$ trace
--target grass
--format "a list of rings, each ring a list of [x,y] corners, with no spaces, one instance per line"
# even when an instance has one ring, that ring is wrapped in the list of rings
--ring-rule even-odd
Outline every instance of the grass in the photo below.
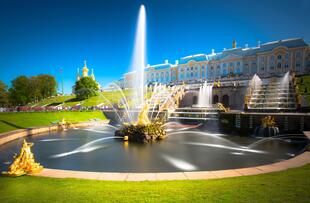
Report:
[[[75,95],[65,95],[63,96],[57,96],[46,99],[43,100],[39,102],[34,102],[27,105],[32,106],[46,106],[50,105],[55,106],[64,102],[69,101],[71,101],[69,100],[75,98]]]
[[[0,113],[0,133],[18,129],[26,128],[31,127],[48,125],[55,121],[60,120],[63,118],[71,122],[78,122],[87,121],[94,118],[105,119],[105,117],[101,111],[84,111],[82,112],[31,112],[9,113]]]
[[[0,177],[0,202],[108,202],[205,202],[295,202],[309,202],[310,198],[310,164],[306,166],[281,172],[252,176],[211,180],[174,181],[140,182],[121,182],[105,181],[70,179],[58,179],[26,176],[17,178]]]
[[[310,75],[304,75],[306,76],[301,76],[297,78],[298,92],[299,94],[303,95],[306,99],[308,103],[309,106],[310,104]],[[307,92],[304,91],[307,89]]]
[[[91,97],[91,98],[80,101],[75,100],[75,95],[64,96],[60,96],[51,98],[41,101],[37,103],[32,103],[28,105],[31,106],[37,106],[54,105],[58,105],[62,103],[66,106],[74,106],[78,104],[82,104],[80,105],[85,107],[90,106],[96,106],[100,104],[102,104],[105,106],[111,106],[111,104],[118,104],[122,105],[122,104],[118,102],[124,97],[120,91],[112,91],[110,92],[100,92],[98,96]],[[130,105],[132,99],[131,96],[132,90],[123,90],[123,93]],[[150,98],[152,92],[148,92],[147,97]]]

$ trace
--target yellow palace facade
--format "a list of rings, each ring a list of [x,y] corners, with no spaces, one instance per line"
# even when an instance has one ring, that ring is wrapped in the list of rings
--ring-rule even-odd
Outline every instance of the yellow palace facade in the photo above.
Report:
[[[231,49],[225,49],[221,52],[216,53],[213,49],[210,54],[200,54],[187,56],[175,61],[172,65],[167,59],[163,64],[149,65],[145,68],[145,83],[149,85],[155,83],[169,84],[192,83],[197,83],[205,81],[212,81],[219,80],[223,81],[228,80],[236,80],[247,79],[256,74],[263,78],[265,77],[280,76],[289,71],[294,71],[297,75],[310,74],[310,50],[309,45],[301,38],[296,38],[294,39],[289,39],[281,40],[260,44],[254,47],[238,47],[236,41],[233,41]],[[123,78],[118,81],[119,85],[124,88],[128,88],[132,87],[135,72],[125,73]]]

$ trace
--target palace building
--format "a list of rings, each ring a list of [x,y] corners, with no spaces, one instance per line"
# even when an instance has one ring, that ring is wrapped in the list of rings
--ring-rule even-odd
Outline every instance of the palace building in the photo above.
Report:
[[[256,47],[248,47],[248,44],[244,47],[238,47],[236,41],[234,40],[230,49],[225,49],[221,52],[215,52],[214,48],[210,54],[199,54],[187,56],[176,60],[174,64],[171,64],[167,59],[163,64],[149,65],[145,68],[145,83],[149,85],[155,83],[169,84],[192,83],[197,83],[205,81],[212,81],[219,80],[223,81],[228,80],[233,80],[248,79],[255,74],[262,78],[277,76],[280,76],[289,71],[293,71],[297,75],[310,74],[310,50],[309,45],[301,38],[274,41],[262,44],[258,43]],[[134,72],[125,73],[123,78],[118,81],[119,85],[124,88],[128,88],[132,87],[134,75]]]

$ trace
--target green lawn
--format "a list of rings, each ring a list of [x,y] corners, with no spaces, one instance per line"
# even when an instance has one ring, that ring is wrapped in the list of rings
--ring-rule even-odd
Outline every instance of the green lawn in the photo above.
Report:
[[[51,124],[51,122],[59,120],[63,118],[71,122],[78,122],[87,121],[94,118],[105,119],[105,117],[101,111],[84,111],[82,112],[31,112],[9,113],[0,113],[0,133],[18,129],[38,126],[42,126]]]
[[[71,99],[75,98],[75,95],[65,95],[63,96],[59,96],[53,97],[46,99],[43,100],[39,102],[34,102],[27,105],[31,106],[46,106],[50,105],[55,106],[67,101],[69,101]]]
[[[100,92],[98,96],[95,96],[88,99],[86,99],[82,101],[78,101],[74,100],[76,95],[62,96],[55,97],[40,101],[41,102],[33,103],[29,104],[29,106],[39,106],[50,105],[55,106],[61,104],[62,102],[64,106],[74,106],[78,104],[81,104],[81,106],[95,106],[103,103],[103,105],[107,106],[111,106],[111,104],[118,104],[119,102],[123,97],[122,93],[119,91],[113,91],[109,92]],[[132,95],[132,90],[123,90],[123,93],[127,100],[127,102],[131,103]],[[150,98],[152,92],[148,92],[146,97]]]
[[[31,177],[27,176],[16,178],[0,177],[0,202],[108,202],[205,202],[282,202],[295,202],[309,202],[310,198],[310,165],[281,172],[252,176],[212,180],[179,181],[137,182],[121,182],[103,181],[72,179],[58,179],[38,177]]]

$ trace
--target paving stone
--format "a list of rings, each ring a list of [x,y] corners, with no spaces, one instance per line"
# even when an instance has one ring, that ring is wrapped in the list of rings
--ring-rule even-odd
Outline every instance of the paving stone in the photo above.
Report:
[[[156,179],[159,180],[184,180],[188,179],[184,173],[182,172],[173,172],[169,173],[156,173]]]
[[[152,181],[156,180],[156,174],[154,173],[129,173],[127,179],[125,180],[130,181]]]
[[[244,176],[250,175],[254,175],[261,174],[264,172],[254,167],[249,167],[251,168],[245,168],[235,169],[236,172]]]
[[[128,175],[128,173],[100,173],[100,176],[99,174],[98,180],[104,180],[119,181],[125,181],[127,179]]]
[[[233,169],[230,170],[224,170],[212,171],[210,172],[216,176],[216,177],[220,178],[235,177],[241,176],[242,175],[235,170]]]
[[[202,179],[215,179],[217,178],[214,174],[209,171],[202,171],[198,172],[184,172],[185,176],[189,179],[191,180]]]

